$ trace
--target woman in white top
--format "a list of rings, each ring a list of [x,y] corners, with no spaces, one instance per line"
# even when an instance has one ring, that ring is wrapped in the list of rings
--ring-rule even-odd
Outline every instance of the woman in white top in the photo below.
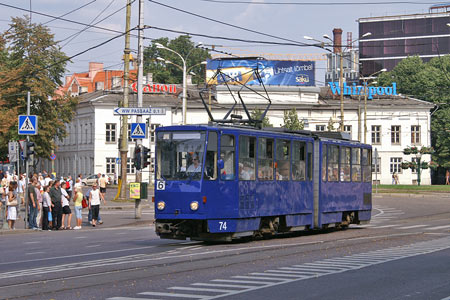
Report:
[[[18,203],[17,200],[17,193],[16,189],[17,187],[17,183],[15,182],[10,182],[6,199],[6,203],[8,211],[8,213],[7,217],[8,221],[9,229],[14,229],[15,220],[17,219],[17,210],[16,208]]]
[[[43,201],[42,205],[43,209],[42,228],[42,230],[46,230],[51,231],[51,229],[50,229],[52,226],[49,227],[49,218],[48,220],[49,213],[51,214],[52,209],[52,205],[51,198],[49,194],[50,186],[45,186],[44,188]]]
[[[71,225],[72,213],[69,204],[69,196],[66,190],[61,186],[61,190],[62,196],[61,195],[62,201],[62,207],[63,211],[62,218],[62,225],[61,229],[72,229]],[[65,216],[68,215],[68,217],[67,226],[63,225],[65,224]]]
[[[98,186],[97,183],[94,183],[92,189],[89,194],[89,209],[92,209],[92,226],[95,227],[96,225],[99,213],[100,205],[100,199],[102,199],[104,203],[105,204],[106,204],[105,199],[104,201],[103,194],[98,190]]]

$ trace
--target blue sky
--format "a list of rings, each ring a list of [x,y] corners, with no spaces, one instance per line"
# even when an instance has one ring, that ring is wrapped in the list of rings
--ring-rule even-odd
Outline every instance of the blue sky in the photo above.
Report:
[[[311,43],[302,37],[306,35],[320,39],[324,33],[332,36],[332,28],[341,28],[345,31],[343,37],[345,42],[347,32],[353,32],[353,39],[358,37],[358,18],[374,16],[421,13],[428,12],[429,7],[438,1],[388,1],[368,0],[364,1],[352,0],[333,1],[329,0],[255,0],[237,4],[231,3],[235,1],[210,2],[202,0],[156,0],[173,8],[169,8],[148,0],[144,0],[144,24],[167,29],[214,36],[285,43],[286,41],[231,27],[175,10],[176,8],[215,20],[297,42]],[[0,0],[0,30],[6,30],[12,17],[29,14],[30,2],[32,11],[32,21],[42,23],[50,21],[47,25],[55,35],[55,39],[61,41],[62,49],[69,57],[101,43],[119,34],[97,28],[91,28],[79,33],[85,26],[62,20],[53,20],[37,13],[59,16],[80,8],[62,18],[87,24],[105,19],[96,26],[108,29],[123,32],[125,27],[125,8],[126,0]],[[265,54],[320,54],[326,52],[318,48],[281,45],[274,46],[206,38],[193,36],[192,41],[216,46],[220,50],[240,55]],[[123,68],[121,61],[124,45],[124,36],[109,43],[76,57],[67,66],[67,74],[87,71],[89,61],[103,62],[106,68],[119,69]],[[180,34],[148,28],[145,32],[145,45],[149,44],[153,38],[165,37],[174,38]],[[323,81],[325,62],[317,62],[316,85],[323,85]],[[132,4],[132,16],[131,27],[137,26],[138,0]],[[284,5],[280,2],[303,3],[314,3],[317,5]],[[137,49],[137,38],[131,37],[131,49]],[[25,10],[20,10],[4,6],[4,4],[18,7]],[[266,4],[251,4],[247,2],[266,2]],[[341,3],[353,3],[348,6]],[[69,37],[78,33],[75,37]],[[369,5],[363,3],[374,3]]]

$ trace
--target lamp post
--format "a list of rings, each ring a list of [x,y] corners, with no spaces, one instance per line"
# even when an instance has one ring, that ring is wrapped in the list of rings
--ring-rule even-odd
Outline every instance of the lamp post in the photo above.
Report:
[[[156,47],[159,49],[164,49],[173,53],[180,57],[183,63],[182,67],[177,65],[178,67],[182,69],[183,73],[183,80],[182,111],[182,123],[184,126],[187,122],[186,118],[187,102],[187,74],[186,61],[188,57],[192,52],[197,47],[203,43],[200,43],[193,48],[188,53],[184,59],[183,56],[177,52],[159,43],[155,43]],[[176,64],[172,63],[172,64],[176,65]]]
[[[343,46],[341,41],[341,45],[335,45],[339,47],[339,52],[335,54],[339,55],[340,73],[340,81],[339,79],[340,87],[340,115],[341,113],[340,120],[340,131],[344,133],[344,95],[343,86],[344,82],[343,63]],[[333,52],[325,47],[326,46],[331,48],[331,44],[323,42],[308,36],[303,36],[307,40],[312,40],[321,43],[315,46],[319,47],[328,51]],[[348,46],[349,46],[363,38],[373,35],[371,32],[367,32],[360,37],[350,42]],[[333,42],[333,41],[327,34],[323,34],[323,38],[327,39]],[[333,79],[334,77],[334,69],[333,71]]]
[[[367,81],[372,77],[380,73],[385,72],[388,70],[384,68],[374,73],[363,79],[364,85],[364,143],[367,143],[367,97],[368,99],[367,92]]]

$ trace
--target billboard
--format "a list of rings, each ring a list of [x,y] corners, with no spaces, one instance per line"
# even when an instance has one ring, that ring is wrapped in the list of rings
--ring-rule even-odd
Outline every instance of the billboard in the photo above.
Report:
[[[290,86],[315,86],[315,61],[292,61],[270,60],[246,59],[231,59],[229,60],[208,60],[206,67],[206,79],[208,84],[237,84],[260,85],[256,72],[260,74],[262,81],[265,85]]]

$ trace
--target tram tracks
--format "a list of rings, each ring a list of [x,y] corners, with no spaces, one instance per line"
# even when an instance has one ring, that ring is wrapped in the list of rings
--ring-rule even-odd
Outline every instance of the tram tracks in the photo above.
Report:
[[[166,252],[149,254],[144,255],[140,254],[116,258],[105,259],[97,262],[90,260],[73,264],[43,268],[37,268],[17,273],[7,272],[0,273],[0,281],[6,283],[0,286],[0,294],[5,295],[9,298],[30,296],[34,294],[21,294],[16,291],[42,289],[43,283],[47,288],[42,293],[52,293],[66,291],[79,288],[78,286],[64,284],[82,278],[95,278],[95,280],[88,280],[90,284],[83,283],[83,288],[128,280],[140,279],[143,274],[154,281],[168,274],[174,275],[190,272],[214,270],[218,267],[227,268],[245,263],[256,264],[264,263],[269,259],[287,259],[292,256],[298,256],[309,257],[318,252],[328,253],[329,252],[348,253],[348,248],[355,244],[367,249],[373,247],[373,240],[410,238],[414,234],[380,235],[372,238],[369,233],[360,237],[366,239],[354,240],[350,237],[338,239],[317,240],[306,242],[294,242],[265,245],[265,241],[253,243],[250,247],[233,244],[230,249],[210,249],[206,246],[200,248],[187,245],[188,249],[177,247],[180,251],[187,251],[191,249],[197,253],[170,254]],[[14,278],[21,278],[20,282],[10,280]],[[280,242],[279,238],[268,242]],[[147,263],[143,267],[136,264]],[[60,277],[61,271],[65,275]],[[38,277],[46,275],[44,279]]]

